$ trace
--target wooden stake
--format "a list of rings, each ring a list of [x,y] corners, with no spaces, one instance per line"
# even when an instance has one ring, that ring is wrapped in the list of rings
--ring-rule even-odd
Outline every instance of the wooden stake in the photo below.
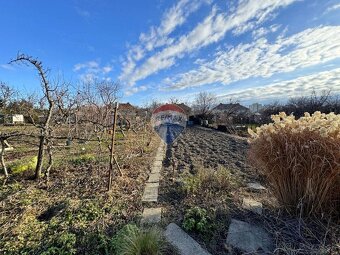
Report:
[[[113,169],[114,160],[115,161],[116,161],[114,157],[114,148],[115,136],[116,128],[117,116],[118,108],[118,104],[116,101],[114,115],[112,126],[111,147],[110,145],[110,155],[109,172],[108,189],[110,191],[112,187]]]

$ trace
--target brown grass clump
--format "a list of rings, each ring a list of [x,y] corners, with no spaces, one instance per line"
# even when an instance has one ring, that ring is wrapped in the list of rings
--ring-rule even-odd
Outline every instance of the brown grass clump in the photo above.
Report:
[[[210,190],[213,191],[225,190],[229,190],[231,185],[231,176],[229,170],[221,167],[216,170],[210,169],[199,168],[195,174],[190,174],[183,176],[184,185],[183,188],[186,193],[197,193]]]
[[[316,112],[311,116],[305,113],[305,117],[295,120],[294,116],[287,116],[283,113],[272,116],[274,123],[258,128],[256,133],[249,131],[252,137],[250,141],[251,145],[250,155],[252,160],[259,169],[261,169],[266,176],[277,199],[287,210],[293,213],[298,213],[306,216],[314,214],[322,215],[325,214],[329,215],[335,213],[339,217],[340,185],[340,115],[330,114],[323,114]]]

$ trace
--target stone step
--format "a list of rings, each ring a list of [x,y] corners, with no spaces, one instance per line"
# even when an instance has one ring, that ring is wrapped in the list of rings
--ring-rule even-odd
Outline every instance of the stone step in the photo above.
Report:
[[[154,167],[156,167],[161,168],[163,163],[163,158],[162,160],[158,160],[154,161],[153,166]]]
[[[152,183],[159,182],[160,177],[160,173],[158,172],[154,172],[156,173],[151,173],[149,176],[147,183]]]
[[[146,184],[144,192],[142,199],[142,202],[157,202],[158,200],[158,192],[159,184],[158,182],[156,183],[146,183]]]
[[[151,173],[160,173],[160,172],[162,168],[161,167],[153,166],[151,169]]]
[[[229,227],[227,239],[226,241],[228,245],[238,249],[244,252],[252,254],[263,254],[272,252],[273,248],[273,242],[271,238],[267,232],[262,228],[258,226],[252,225],[246,222],[240,221],[233,218]]]
[[[191,237],[178,226],[174,223],[170,223],[167,227],[165,233],[166,240],[175,247],[178,251],[180,255],[212,255],[204,249]]]
[[[155,224],[160,222],[161,220],[161,216],[162,208],[158,207],[160,208],[144,208],[144,209],[141,222],[143,224]]]

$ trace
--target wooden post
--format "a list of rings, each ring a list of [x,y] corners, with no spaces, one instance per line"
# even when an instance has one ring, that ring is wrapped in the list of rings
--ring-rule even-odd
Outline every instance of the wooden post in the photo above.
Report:
[[[111,141],[110,154],[109,171],[108,189],[110,191],[112,186],[113,170],[113,165],[116,160],[115,161],[114,154],[114,148],[115,136],[116,128],[117,116],[118,108],[118,104],[116,101],[115,105],[114,116],[112,126],[112,132]]]
[[[5,162],[4,158],[5,148],[5,141],[7,141],[3,138],[0,139],[1,143],[1,150],[0,155],[1,165],[3,169],[5,176],[6,180],[7,179],[9,175],[8,174],[7,168]]]

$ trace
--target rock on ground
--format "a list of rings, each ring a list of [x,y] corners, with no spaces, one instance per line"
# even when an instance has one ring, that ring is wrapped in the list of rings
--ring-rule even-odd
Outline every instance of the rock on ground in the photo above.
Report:
[[[205,250],[192,238],[186,233],[178,226],[174,223],[170,223],[167,227],[165,232],[165,236],[168,242],[172,244],[178,251],[180,255],[211,255],[210,253]]]
[[[262,254],[270,253],[273,248],[273,243],[271,238],[267,232],[263,229],[261,227],[255,226],[245,222],[233,219],[232,219],[231,223],[229,227],[227,239],[227,244],[244,252]]]
[[[247,198],[243,198],[242,207],[245,209],[249,210],[253,212],[261,215],[262,213],[262,203],[254,200],[255,199]]]

